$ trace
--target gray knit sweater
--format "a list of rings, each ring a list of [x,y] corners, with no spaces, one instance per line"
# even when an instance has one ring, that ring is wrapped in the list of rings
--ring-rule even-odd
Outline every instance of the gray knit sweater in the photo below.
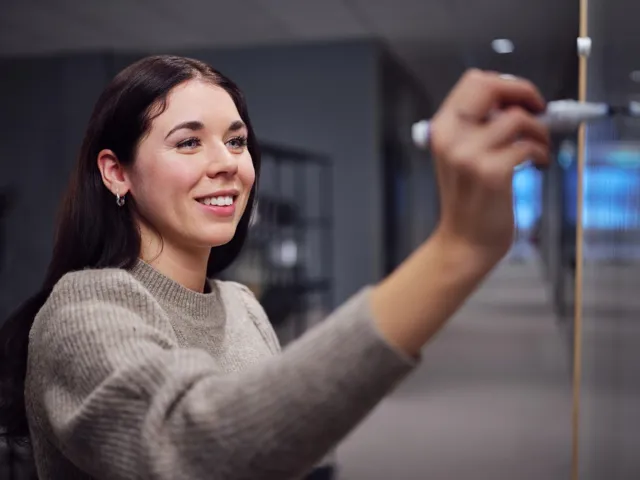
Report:
[[[323,322],[280,353],[276,337],[260,305],[247,288],[232,282],[210,281],[211,292],[203,294],[186,289],[140,260],[131,272],[119,269],[85,270],[63,276],[37,316],[30,335],[26,399],[35,458],[41,480],[69,479],[290,479],[302,476],[345,436],[412,370],[416,363],[390,347],[375,329],[369,309],[369,290],[365,288]]]

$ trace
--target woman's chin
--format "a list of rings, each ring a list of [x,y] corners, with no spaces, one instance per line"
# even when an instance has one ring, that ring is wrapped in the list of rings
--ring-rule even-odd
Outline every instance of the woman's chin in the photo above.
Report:
[[[230,242],[233,238],[235,234],[235,229],[228,232],[216,232],[216,234],[207,236],[202,243],[207,245],[209,247],[216,247],[224,245]]]

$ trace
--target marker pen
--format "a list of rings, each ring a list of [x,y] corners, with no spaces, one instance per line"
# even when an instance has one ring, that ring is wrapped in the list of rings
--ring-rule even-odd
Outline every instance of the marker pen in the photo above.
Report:
[[[537,118],[548,127],[552,133],[569,133],[579,127],[580,123],[593,121],[619,114],[634,116],[640,116],[640,104],[633,102],[627,107],[615,107],[604,103],[578,102],[574,100],[560,100],[547,103],[546,111]],[[430,133],[430,120],[422,120],[412,125],[412,137],[415,145],[421,148],[428,148]]]

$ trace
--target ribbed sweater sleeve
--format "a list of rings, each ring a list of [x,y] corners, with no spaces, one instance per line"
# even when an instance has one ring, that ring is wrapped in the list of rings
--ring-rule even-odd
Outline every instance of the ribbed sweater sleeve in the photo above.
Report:
[[[415,362],[391,348],[376,330],[369,308],[369,290],[363,289],[321,324],[287,347],[283,353],[238,374],[224,374],[213,358],[202,350],[179,348],[170,323],[155,299],[129,274],[121,269],[70,273],[60,281],[36,319],[30,337],[28,390],[37,425],[60,451],[83,471],[98,479],[217,479],[234,480],[285,479],[301,477],[349,432],[413,369]]]

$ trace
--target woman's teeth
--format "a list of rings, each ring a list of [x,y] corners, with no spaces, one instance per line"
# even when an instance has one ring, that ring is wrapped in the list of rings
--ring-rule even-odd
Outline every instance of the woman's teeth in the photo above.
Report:
[[[221,206],[228,206],[233,204],[234,197],[230,196],[219,196],[217,197],[211,197],[198,200],[201,204],[202,203],[206,205]]]

